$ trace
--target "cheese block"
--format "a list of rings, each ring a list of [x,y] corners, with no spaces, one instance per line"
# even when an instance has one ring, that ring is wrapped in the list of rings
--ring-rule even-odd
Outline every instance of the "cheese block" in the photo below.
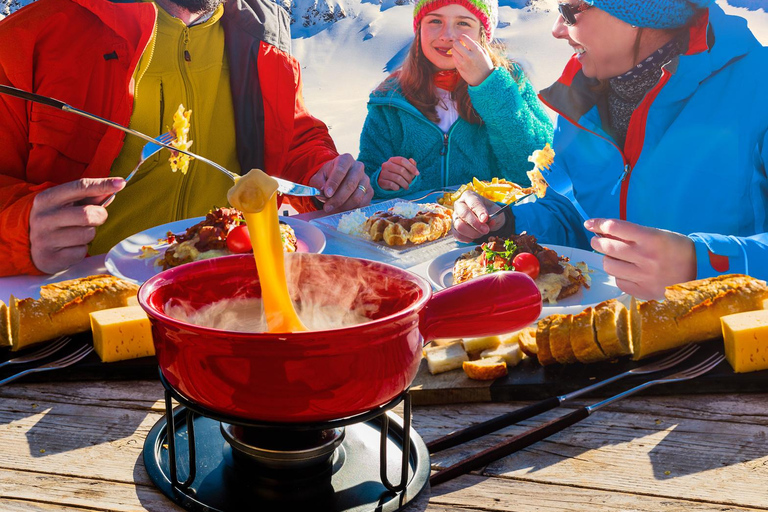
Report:
[[[741,373],[768,369],[768,310],[764,309],[728,315],[721,317],[721,322],[726,358],[736,373]]]
[[[488,336],[477,338],[467,338],[462,341],[465,351],[469,353],[472,352],[477,352],[498,347],[500,344],[500,340],[499,336],[495,335],[493,336]]]
[[[481,358],[499,357],[505,361],[508,367],[512,367],[518,364],[525,356],[516,341],[515,343],[508,343],[500,345],[494,349],[490,349],[484,350],[481,354]]]
[[[150,322],[146,314],[140,306],[128,306],[92,312],[90,318],[95,350],[103,362],[112,362],[155,355]]]
[[[424,355],[427,360],[428,368],[431,374],[436,374],[462,367],[462,363],[469,359],[467,354],[461,342],[459,340],[446,345],[424,348]]]

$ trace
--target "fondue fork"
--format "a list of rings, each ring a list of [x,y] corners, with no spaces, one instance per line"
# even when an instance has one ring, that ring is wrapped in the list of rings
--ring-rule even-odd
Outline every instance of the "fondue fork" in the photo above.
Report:
[[[699,349],[699,345],[688,345],[666,357],[637,368],[632,369],[586,387],[564,395],[549,398],[480,423],[444,436],[426,444],[429,452],[433,454],[499,430],[558,407],[563,403],[591,392],[631,375],[639,375],[648,374],[668,369],[684,361]]]
[[[0,363],[0,367],[13,364],[21,364],[41,360],[58,351],[65,346],[71,341],[71,338],[64,336],[57,339],[57,340],[46,345],[42,348],[34,352],[28,354],[10,359],[4,362]]]
[[[692,379],[707,373],[721,363],[725,358],[721,353],[715,353],[703,361],[685,370],[655,380],[649,381],[590,406],[582,407],[566,415],[534,428],[485,450],[465,460],[437,472],[430,477],[430,484],[434,486],[476,469],[487,465],[503,457],[516,452],[548,437],[586,418],[594,412],[621,399],[658,384],[664,384],[678,382]]]
[[[84,358],[94,350],[93,345],[84,345],[72,353],[60,359],[41,366],[28,369],[15,374],[0,381],[0,386],[4,385],[25,375],[32,373],[47,371],[63,368],[70,366],[78,362]]]

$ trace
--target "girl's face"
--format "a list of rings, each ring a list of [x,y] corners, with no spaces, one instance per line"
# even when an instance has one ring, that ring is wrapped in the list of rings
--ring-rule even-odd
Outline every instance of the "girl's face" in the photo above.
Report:
[[[597,8],[591,7],[575,15],[576,23],[570,26],[566,25],[562,16],[559,16],[551,32],[555,38],[566,40],[578,55],[584,74],[588,77],[600,79],[608,79],[622,74],[634,67],[635,49],[638,28],[634,28],[625,22],[616,18]],[[582,0],[564,0],[559,3],[568,3],[576,7]]]
[[[466,34],[475,41],[479,41],[482,36],[482,25],[477,17],[464,7],[457,4],[451,4],[430,12],[421,20],[420,30],[421,49],[425,57],[436,67],[441,70],[455,69],[455,63],[450,53],[454,43],[459,40],[460,35]]]

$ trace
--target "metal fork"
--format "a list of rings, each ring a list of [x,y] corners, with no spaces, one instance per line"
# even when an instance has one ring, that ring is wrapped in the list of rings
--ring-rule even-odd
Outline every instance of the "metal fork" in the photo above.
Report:
[[[7,378],[0,381],[0,386],[10,382],[28,374],[64,368],[72,365],[78,362],[84,358],[94,350],[93,346],[89,345],[84,345],[72,353],[60,359],[35,368],[31,368],[15,374]]]
[[[430,478],[430,484],[434,486],[481,467],[529,446],[554,434],[584,419],[594,412],[621,399],[658,384],[679,382],[695,378],[704,374],[713,369],[726,358],[720,353],[715,353],[705,360],[689,368],[668,376],[649,381],[593,405],[580,408],[562,417],[556,419],[496,445],[452,466],[433,474]]]
[[[36,351],[23,356],[16,357],[0,363],[0,367],[13,364],[18,364],[31,362],[43,359],[56,352],[68,344],[72,339],[68,337],[62,337],[48,344],[42,348]]]
[[[140,159],[136,166],[125,179],[126,183],[133,177],[144,162],[163,148],[163,146],[152,142],[148,142],[143,146]],[[169,144],[174,138],[172,132],[167,132],[154,139],[162,144]],[[99,205],[106,208],[114,199],[117,193],[113,193]]]
[[[699,345],[688,345],[673,353],[668,356],[640,367],[632,369],[586,387],[561,396],[555,396],[482,422],[452,433],[427,443],[427,447],[430,453],[436,453],[499,430],[558,407],[565,402],[586,394],[631,375],[639,375],[648,374],[668,369],[684,361],[699,349]]]

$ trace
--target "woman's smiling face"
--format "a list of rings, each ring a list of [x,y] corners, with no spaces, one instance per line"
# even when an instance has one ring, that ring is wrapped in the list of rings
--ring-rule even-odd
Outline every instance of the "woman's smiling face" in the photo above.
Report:
[[[585,10],[575,15],[576,23],[570,26],[566,25],[562,16],[559,16],[551,32],[555,38],[566,40],[578,55],[584,74],[590,78],[607,79],[620,75],[633,68],[635,64],[635,47],[637,40],[638,29],[619,19],[597,8],[593,7]],[[570,0],[564,3],[569,3],[575,6],[581,2],[577,0]]]
[[[425,57],[436,67],[441,70],[455,69],[455,64],[451,52],[452,47],[462,34],[466,34],[475,41],[479,40],[482,36],[482,26],[478,18],[463,6],[456,4],[451,4],[430,12],[425,15],[420,25],[420,31],[421,49]]]

